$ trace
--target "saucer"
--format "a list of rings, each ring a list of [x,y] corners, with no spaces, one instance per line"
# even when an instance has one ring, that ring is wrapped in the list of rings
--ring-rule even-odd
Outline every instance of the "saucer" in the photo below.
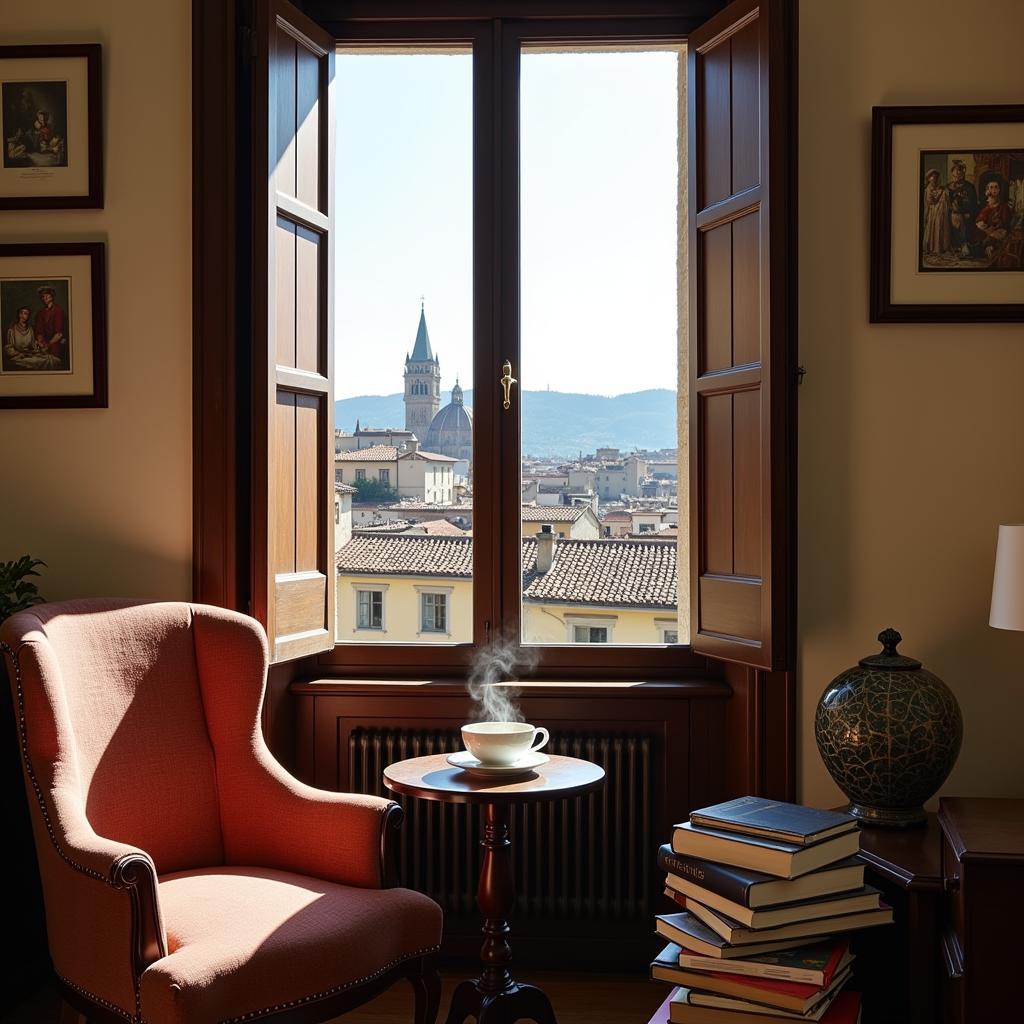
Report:
[[[498,777],[512,777],[529,773],[534,769],[548,762],[549,758],[546,754],[536,751],[529,752],[511,765],[488,765],[481,762],[468,751],[464,750],[448,755],[447,759],[448,763],[472,775],[491,778]]]

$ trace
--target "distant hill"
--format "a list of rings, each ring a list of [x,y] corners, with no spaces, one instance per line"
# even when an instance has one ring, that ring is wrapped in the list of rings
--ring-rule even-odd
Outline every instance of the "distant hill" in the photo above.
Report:
[[[667,389],[653,389],[613,397],[546,391],[523,391],[523,450],[525,454],[544,458],[557,456],[570,457],[581,451],[591,454],[598,447],[616,447],[626,451],[636,448],[654,449],[677,446],[676,419],[676,391]],[[336,427],[352,432],[358,419],[363,427],[404,427],[404,407],[402,393],[381,396],[360,396],[336,401]],[[473,391],[466,390],[465,404],[473,406]],[[442,406],[450,402],[450,393],[442,393]]]

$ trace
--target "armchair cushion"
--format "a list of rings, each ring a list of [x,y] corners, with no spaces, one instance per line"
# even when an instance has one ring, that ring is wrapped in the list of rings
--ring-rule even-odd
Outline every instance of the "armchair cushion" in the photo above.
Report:
[[[196,1021],[225,1022],[258,1019],[262,1011],[310,1002],[376,976],[402,960],[425,954],[439,947],[442,921],[440,907],[427,897],[407,889],[374,890],[345,886],[283,871],[263,868],[217,867],[205,870],[188,870],[162,877],[158,888],[168,939],[168,955],[149,966],[141,980],[141,1011],[146,1024],[191,1024]]]

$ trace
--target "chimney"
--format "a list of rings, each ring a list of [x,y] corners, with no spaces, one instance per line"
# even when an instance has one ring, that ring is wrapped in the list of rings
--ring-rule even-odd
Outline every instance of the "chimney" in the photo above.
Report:
[[[415,435],[412,435],[407,441],[404,446],[407,451],[414,453],[418,451],[419,446],[419,442]]]
[[[539,532],[536,536],[537,551],[536,556],[536,570],[540,573],[546,573],[551,569],[554,557],[555,536],[551,524],[542,524]]]

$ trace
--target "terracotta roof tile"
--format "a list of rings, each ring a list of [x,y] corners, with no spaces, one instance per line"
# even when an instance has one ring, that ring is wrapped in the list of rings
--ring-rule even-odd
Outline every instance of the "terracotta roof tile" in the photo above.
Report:
[[[374,445],[369,447],[335,454],[335,462],[371,462],[386,461],[391,462],[396,461],[398,454],[397,446],[385,445]]]
[[[522,542],[524,600],[547,603],[675,609],[677,597],[677,545],[643,540],[556,540],[553,567],[545,574],[536,572],[536,541],[528,538]],[[395,575],[469,578],[472,573],[472,538],[401,534],[355,535],[337,554],[337,569],[344,574]]]
[[[586,513],[589,507],[585,505],[567,506],[541,506],[529,504],[522,506],[522,520],[526,522],[574,522]]]
[[[523,541],[523,598],[530,601],[599,605],[675,608],[677,600],[677,548],[675,544],[652,542],[644,540],[591,540],[557,539],[555,543],[552,569],[543,574],[536,571],[536,541]]]

